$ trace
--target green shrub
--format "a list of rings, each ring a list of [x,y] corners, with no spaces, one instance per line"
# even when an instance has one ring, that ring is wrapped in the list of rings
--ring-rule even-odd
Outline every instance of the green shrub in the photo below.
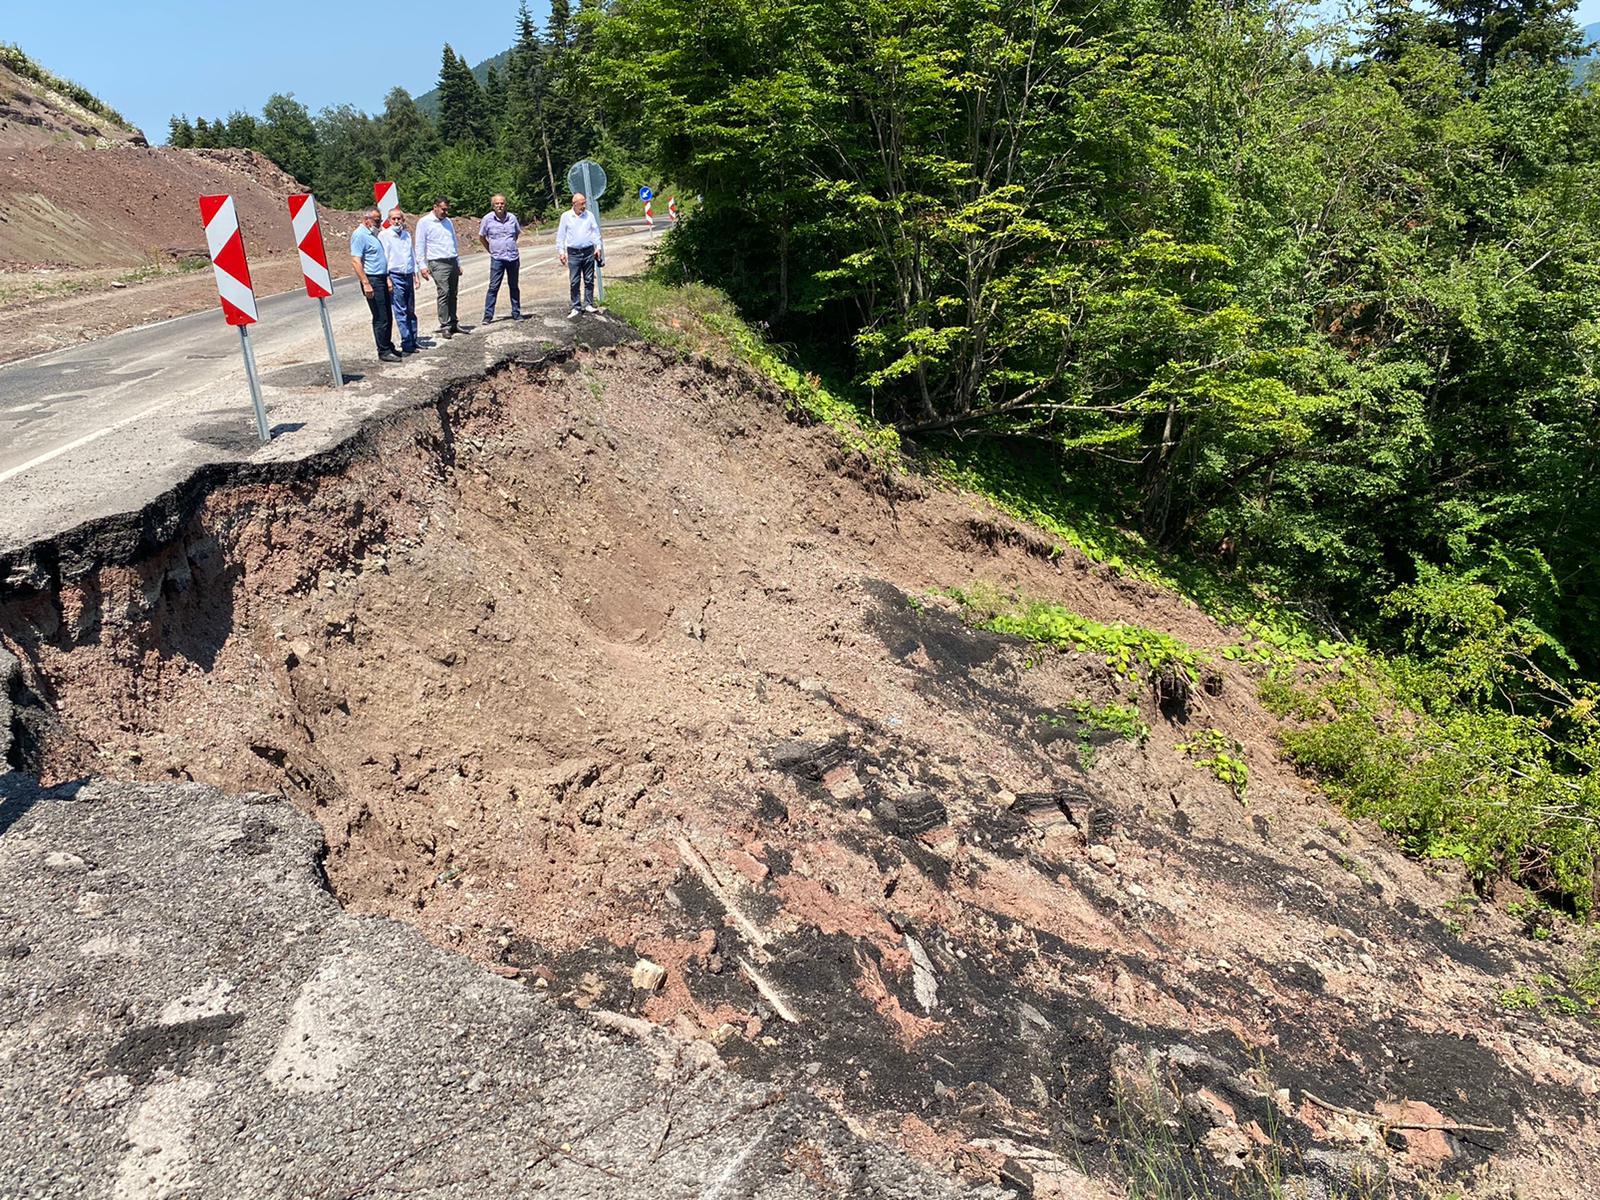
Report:
[[[1199,680],[1199,670],[1205,659],[1184,643],[1163,632],[1123,622],[1102,623],[1059,605],[1042,602],[1025,602],[1001,596],[996,590],[981,584],[969,589],[950,589],[950,595],[964,607],[971,623],[990,631],[1023,637],[1037,644],[1103,655],[1106,664],[1128,680],[1172,666],[1184,673],[1193,684]]]
[[[1200,731],[1193,739],[1177,744],[1176,749],[1190,758],[1196,766],[1207,770],[1219,781],[1229,786],[1238,800],[1245,801],[1248,786],[1249,774],[1242,744],[1215,728],[1207,728]]]

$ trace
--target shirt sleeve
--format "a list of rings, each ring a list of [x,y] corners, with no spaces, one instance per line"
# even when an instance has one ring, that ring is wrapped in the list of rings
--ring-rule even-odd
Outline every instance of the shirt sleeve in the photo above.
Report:
[[[598,216],[591,212],[589,215],[593,225],[594,235],[594,243],[597,256],[603,257],[603,241],[600,224]]]
[[[556,245],[558,253],[564,252],[566,247],[567,234],[568,230],[568,217],[564,212],[559,220],[556,238]]]

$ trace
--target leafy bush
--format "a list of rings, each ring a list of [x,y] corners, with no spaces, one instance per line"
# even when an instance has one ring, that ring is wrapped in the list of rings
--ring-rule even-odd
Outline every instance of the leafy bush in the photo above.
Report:
[[[950,588],[950,595],[964,607],[970,621],[989,631],[1020,636],[1039,644],[1103,655],[1107,665],[1128,680],[1173,666],[1186,675],[1191,683],[1199,681],[1199,668],[1205,660],[1184,643],[1163,632],[1123,622],[1102,623],[1059,605],[1042,602],[1019,602],[981,584],[969,589]]]
[[[1352,815],[1370,816],[1417,855],[1461,860],[1480,887],[1489,888],[1498,876],[1512,875],[1543,897],[1584,916],[1594,911],[1600,850],[1600,790],[1593,773],[1600,754],[1594,690],[1569,693],[1538,666],[1539,657],[1559,652],[1534,627],[1501,611],[1487,586],[1424,575],[1423,582],[1392,593],[1384,607],[1407,621],[1401,637],[1413,652],[1385,658],[1373,656],[1292,681],[1281,671],[1263,683],[1262,697],[1277,714],[1297,719],[1281,738],[1293,759],[1316,776]]]
[[[739,317],[731,302],[720,291],[699,285],[674,286],[649,278],[619,281],[608,288],[607,299],[611,311],[655,341],[676,349],[743,363],[778,385],[794,408],[835,431],[845,445],[864,454],[886,468],[900,465],[900,441],[896,432],[825,386],[817,376],[798,370],[783,359],[780,353]]]
[[[1196,766],[1207,770],[1219,781],[1229,786],[1237,799],[1244,802],[1248,788],[1249,772],[1242,743],[1214,728],[1207,728],[1200,731],[1193,739],[1177,744],[1176,749],[1191,758]]]

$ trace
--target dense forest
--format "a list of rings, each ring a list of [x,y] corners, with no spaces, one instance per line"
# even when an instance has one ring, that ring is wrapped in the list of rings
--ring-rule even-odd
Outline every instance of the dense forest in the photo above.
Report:
[[[646,169],[704,197],[657,257],[661,275],[712,284],[871,415],[998,494],[1107,522],[1158,561],[1185,564],[1219,612],[1308,632],[1321,652],[1285,664],[1266,692],[1291,723],[1287,749],[1353,810],[1374,814],[1418,853],[1461,857],[1484,885],[1510,874],[1552,903],[1586,915],[1597,902],[1600,607],[1600,97],[1573,69],[1583,47],[1570,0],[1380,0],[1350,14],[1269,0],[729,0],[611,0],[570,9],[560,0],[543,32],[522,13],[508,70],[482,89],[446,47],[436,126],[399,90],[377,117],[337,108],[314,118],[282,96],[257,118],[174,124],[173,143],[256,145],[336,204],[364,201],[376,176],[478,205],[497,189],[531,212],[560,206],[563,164],[589,152],[627,178]]]
[[[592,24],[575,18],[568,0],[552,0],[549,25],[539,30],[524,4],[508,34],[515,39],[502,73],[491,67],[482,86],[451,46],[444,45],[437,89],[437,119],[432,119],[403,87],[392,88],[380,113],[369,114],[346,104],[313,114],[290,94],[271,95],[259,114],[237,111],[214,119],[174,116],[169,123],[168,144],[178,147],[241,147],[263,152],[317,194],[325,204],[351,209],[371,203],[374,180],[396,180],[404,203],[417,208],[436,193],[451,197],[462,211],[487,212],[490,195],[504,192],[523,215],[551,213],[566,206],[565,169],[584,155],[603,157],[617,183],[613,196],[642,171],[632,150],[606,138],[596,96],[585,77]]]

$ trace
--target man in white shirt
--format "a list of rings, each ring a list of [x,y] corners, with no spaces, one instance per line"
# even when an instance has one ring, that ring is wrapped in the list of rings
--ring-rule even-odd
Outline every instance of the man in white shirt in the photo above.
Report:
[[[598,311],[594,302],[595,266],[604,266],[603,241],[598,220],[587,208],[587,200],[583,193],[573,193],[571,211],[562,214],[557,233],[557,249],[560,262],[569,268],[570,304],[569,319],[578,317],[580,309],[580,279],[583,287],[582,311],[593,313]]]
[[[389,226],[381,231],[379,238],[385,252],[389,275],[391,300],[395,324],[400,337],[400,353],[409,355],[418,349],[418,334],[415,287],[416,267],[414,240],[406,228],[407,218],[403,211],[397,208],[391,212]]]
[[[460,278],[459,249],[453,224],[447,214],[449,203],[445,197],[437,197],[433,203],[431,213],[418,220],[415,238],[415,249],[421,277],[434,280],[437,293],[437,309],[440,334],[447,339],[462,331],[457,318],[457,300]]]

